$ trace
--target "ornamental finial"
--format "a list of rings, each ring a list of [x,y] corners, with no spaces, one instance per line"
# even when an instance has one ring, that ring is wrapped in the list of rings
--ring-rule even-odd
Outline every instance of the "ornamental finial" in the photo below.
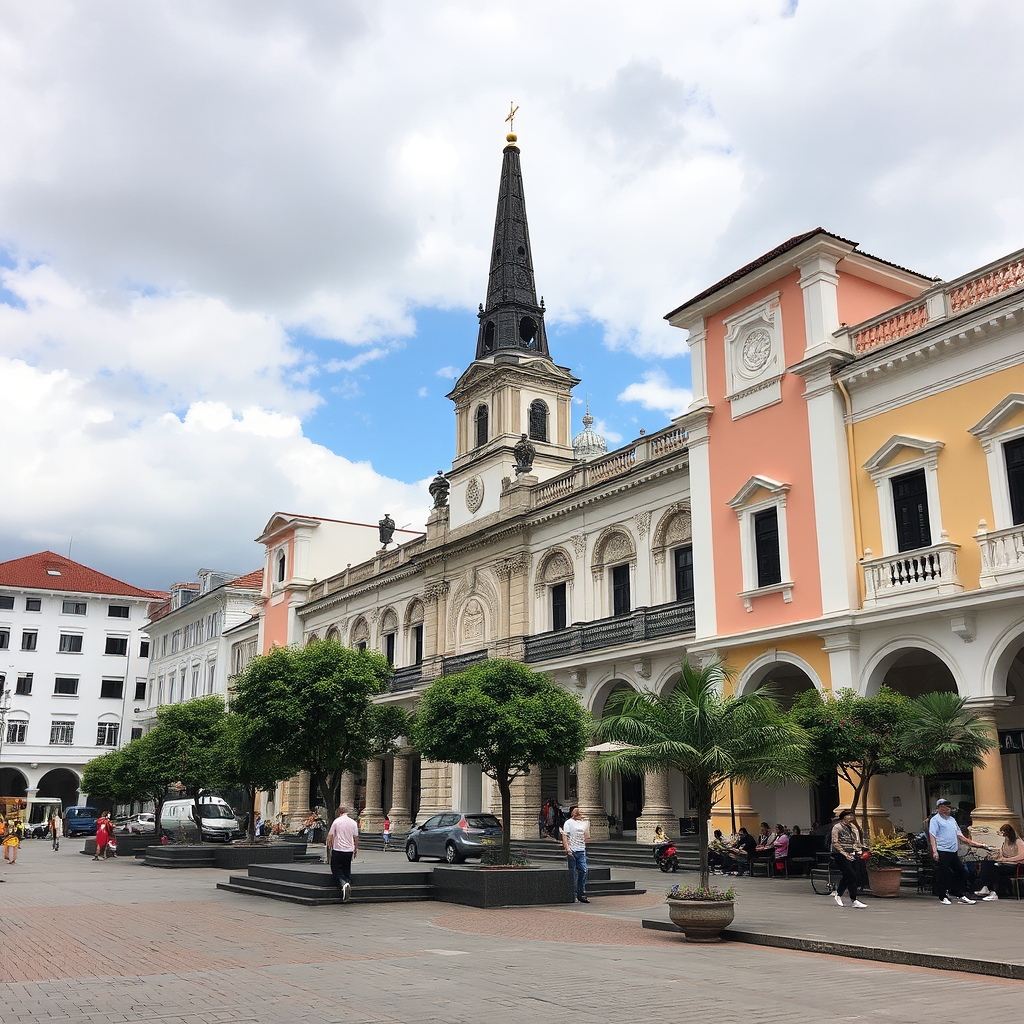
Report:
[[[510,143],[514,143],[518,140],[514,130],[514,118],[519,108],[513,101],[510,101],[510,112],[504,120],[509,124],[509,132],[506,137],[506,141]]]

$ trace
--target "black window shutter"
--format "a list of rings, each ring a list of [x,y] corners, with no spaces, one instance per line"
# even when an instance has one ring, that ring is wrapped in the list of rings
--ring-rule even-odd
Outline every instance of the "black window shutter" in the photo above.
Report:
[[[754,534],[756,555],[757,583],[758,588],[775,585],[782,582],[779,542],[777,508],[770,508],[754,514]]]
[[[1015,525],[1024,523],[1024,437],[1008,442],[1004,446],[1004,452],[1006,464],[1011,510],[1012,520]]]
[[[921,469],[892,479],[891,484],[892,488],[898,551],[906,551],[927,547],[932,545],[925,475],[925,471]]]

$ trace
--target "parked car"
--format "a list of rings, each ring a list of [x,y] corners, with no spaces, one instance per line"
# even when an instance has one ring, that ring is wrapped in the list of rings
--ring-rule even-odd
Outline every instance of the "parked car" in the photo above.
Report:
[[[202,818],[202,840],[207,841],[220,841],[229,842],[233,839],[241,837],[242,833],[237,820],[229,805],[222,798],[214,796],[205,796],[201,798],[200,807]],[[194,802],[188,798],[165,801],[161,819],[161,829],[176,839],[183,830],[187,838],[195,838],[196,826],[193,816],[194,810]]]
[[[118,831],[126,832],[132,834],[154,834],[156,830],[156,821],[154,813],[150,812],[142,812],[131,815],[124,823],[117,826]]]
[[[409,861],[417,861],[422,856],[437,857],[449,863],[459,863],[468,858],[481,856],[486,840],[500,841],[502,834],[501,822],[493,815],[488,813],[451,811],[435,815],[410,831],[406,841],[406,854]]]
[[[97,808],[88,806],[76,806],[67,808],[64,817],[64,835],[69,838],[78,835],[84,835],[95,836],[97,824],[100,813]]]

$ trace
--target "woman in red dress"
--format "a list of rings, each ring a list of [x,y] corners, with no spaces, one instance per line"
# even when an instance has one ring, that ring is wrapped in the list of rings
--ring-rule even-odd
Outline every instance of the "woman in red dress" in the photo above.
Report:
[[[97,861],[102,855],[103,859],[107,859],[107,848],[111,833],[111,823],[108,815],[104,812],[97,821],[96,836],[96,853],[92,859]]]

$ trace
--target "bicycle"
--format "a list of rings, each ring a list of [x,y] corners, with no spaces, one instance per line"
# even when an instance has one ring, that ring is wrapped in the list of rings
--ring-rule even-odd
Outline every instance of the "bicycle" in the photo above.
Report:
[[[826,865],[818,865],[810,870],[809,875],[813,891],[819,895],[833,895],[837,890],[842,877],[840,871],[830,863]]]

